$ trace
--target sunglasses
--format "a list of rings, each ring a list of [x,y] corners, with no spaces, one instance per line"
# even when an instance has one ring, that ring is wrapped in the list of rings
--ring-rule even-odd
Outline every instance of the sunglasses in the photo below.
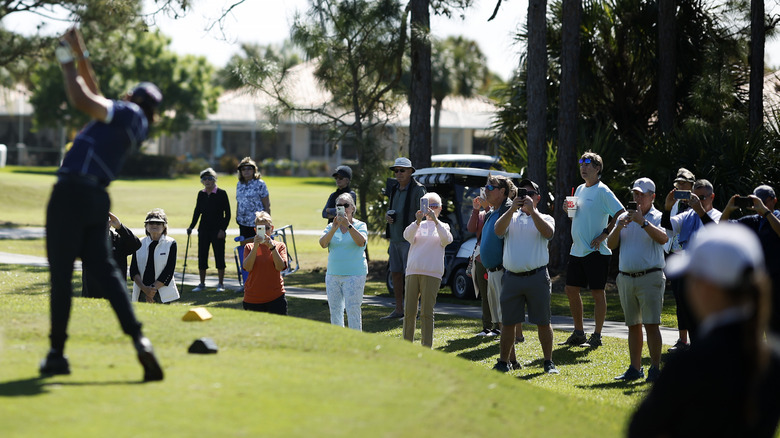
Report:
[[[595,165],[595,162],[591,161],[593,160],[589,158],[579,159],[579,164],[589,164],[594,163]]]
[[[255,169],[253,167],[249,166],[244,166],[246,167],[241,167],[240,170],[243,171],[250,170],[254,171]]]
[[[429,204],[429,208],[438,208],[442,206],[439,204]]]
[[[499,188],[499,187],[489,184],[485,186],[485,189],[488,191],[492,191]]]
[[[334,179],[338,181],[340,181],[346,179],[345,177],[341,176],[335,176]]]
[[[212,181],[216,179],[212,176],[205,176],[201,178],[202,182],[203,180],[207,180]]]
[[[533,197],[538,195],[538,192],[531,190],[527,190],[526,192],[526,196]]]
[[[350,204],[338,204],[335,206],[339,207],[343,207],[345,208],[351,206]]]
[[[405,168],[396,168],[392,171],[395,173],[404,173],[408,170]]]

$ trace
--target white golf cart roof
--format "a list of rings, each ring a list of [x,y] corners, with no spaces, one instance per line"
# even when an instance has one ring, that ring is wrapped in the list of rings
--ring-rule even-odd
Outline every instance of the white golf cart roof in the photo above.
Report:
[[[481,177],[486,179],[490,175],[500,175],[519,180],[522,179],[521,174],[487,169],[472,168],[433,167],[429,168],[418,169],[412,174],[421,184],[442,184],[449,183],[453,176],[468,177]]]

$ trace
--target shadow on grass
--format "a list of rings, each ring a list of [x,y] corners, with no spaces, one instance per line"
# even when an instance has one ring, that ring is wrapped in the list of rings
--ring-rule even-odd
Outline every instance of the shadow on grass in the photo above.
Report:
[[[48,392],[45,387],[46,385],[44,379],[41,377],[33,377],[35,378],[30,378],[4,382],[0,382],[0,397],[34,396]]]
[[[651,384],[642,379],[627,382],[620,380],[615,380],[608,382],[595,383],[590,385],[575,385],[576,387],[587,390],[590,389],[617,390],[622,389],[623,394],[628,395],[632,395],[638,393],[645,393],[649,388]]]

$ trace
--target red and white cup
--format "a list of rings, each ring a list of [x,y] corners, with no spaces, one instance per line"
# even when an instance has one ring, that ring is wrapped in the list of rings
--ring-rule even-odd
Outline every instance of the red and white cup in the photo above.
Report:
[[[574,218],[576,214],[577,210],[577,199],[579,199],[575,196],[567,196],[565,199],[565,205],[568,213],[568,217],[570,218]]]

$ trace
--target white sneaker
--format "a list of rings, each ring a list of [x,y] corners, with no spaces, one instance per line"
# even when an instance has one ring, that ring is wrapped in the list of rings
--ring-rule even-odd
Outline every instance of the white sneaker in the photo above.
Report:
[[[193,289],[192,288],[192,292],[201,292],[205,290],[206,289],[205,284],[202,283]]]
[[[478,337],[482,337],[489,336],[491,332],[489,329],[483,329],[483,330],[479,332],[474,336]]]
[[[217,287],[216,292],[225,292],[225,287],[221,284],[220,283]]]

